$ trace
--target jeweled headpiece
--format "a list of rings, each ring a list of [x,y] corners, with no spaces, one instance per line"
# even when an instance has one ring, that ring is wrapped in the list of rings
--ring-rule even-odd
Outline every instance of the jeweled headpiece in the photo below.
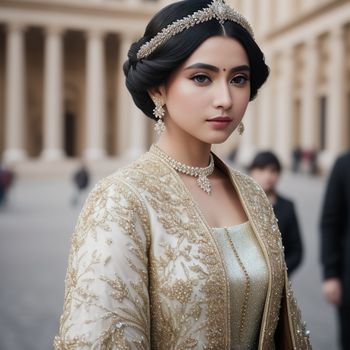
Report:
[[[213,0],[209,6],[183,18],[175,21],[164,28],[149,41],[142,45],[137,53],[137,59],[140,60],[147,57],[152,53],[160,46],[177,34],[198,24],[206,22],[216,18],[222,25],[226,21],[232,21],[242,26],[254,39],[254,34],[252,28],[247,20],[243,16],[226,4],[224,0]]]

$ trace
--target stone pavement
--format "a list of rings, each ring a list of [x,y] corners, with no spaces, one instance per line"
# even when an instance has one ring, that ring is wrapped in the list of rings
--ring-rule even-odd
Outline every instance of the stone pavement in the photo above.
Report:
[[[8,206],[0,211],[0,350],[46,350],[52,348],[52,340],[58,327],[58,321],[62,308],[64,285],[64,280],[71,235],[80,208],[70,206],[73,189],[68,179],[19,179],[10,193]],[[297,175],[285,174],[280,185],[281,192],[295,199],[304,236],[305,252],[303,265],[294,277],[293,284],[304,318],[307,322],[314,348],[318,350],[336,350],[336,334],[334,310],[322,300],[320,289],[321,285],[318,252],[319,244],[317,227],[321,200],[324,188],[324,178],[312,178],[305,175]]]

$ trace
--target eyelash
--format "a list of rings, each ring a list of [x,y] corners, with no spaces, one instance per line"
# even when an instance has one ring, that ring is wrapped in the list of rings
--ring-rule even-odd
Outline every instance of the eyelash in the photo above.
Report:
[[[200,85],[204,85],[208,82],[207,81],[211,82],[211,81],[210,77],[205,74],[198,74],[190,78],[190,79]],[[237,86],[241,86],[245,85],[246,82],[249,81],[249,77],[245,76],[247,75],[238,75],[231,79],[231,82],[238,79],[242,80],[239,82],[233,82],[233,84]],[[205,78],[205,81],[198,81],[198,78]]]

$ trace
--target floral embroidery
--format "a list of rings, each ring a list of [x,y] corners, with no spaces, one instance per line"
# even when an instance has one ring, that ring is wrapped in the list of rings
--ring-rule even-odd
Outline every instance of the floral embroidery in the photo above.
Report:
[[[66,280],[66,287],[64,311],[61,317],[60,331],[54,342],[55,348],[62,350],[88,349],[92,348],[97,349],[148,349],[149,340],[149,312],[148,277],[147,270],[148,262],[147,253],[150,242],[149,225],[147,212],[140,201],[130,188],[117,180],[115,176],[111,176],[97,185],[90,195],[79,218],[72,240],[72,244]],[[116,273],[119,256],[113,252],[125,255],[123,263],[125,269],[129,269],[130,280],[126,280]],[[118,245],[124,241],[128,251],[118,252]],[[136,230],[139,225],[142,229]]]

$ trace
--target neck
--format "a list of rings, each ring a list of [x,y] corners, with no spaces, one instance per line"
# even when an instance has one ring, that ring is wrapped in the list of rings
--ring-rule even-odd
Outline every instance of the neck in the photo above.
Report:
[[[171,157],[180,162],[190,166],[199,167],[207,167],[209,163],[211,144],[204,143],[197,140],[179,139],[178,138],[175,140],[167,136],[165,131],[160,137],[157,143],[158,148],[159,147]]]
[[[266,194],[271,204],[274,205],[276,203],[277,199],[277,195],[275,191],[273,190],[269,190],[271,191],[267,191]]]

